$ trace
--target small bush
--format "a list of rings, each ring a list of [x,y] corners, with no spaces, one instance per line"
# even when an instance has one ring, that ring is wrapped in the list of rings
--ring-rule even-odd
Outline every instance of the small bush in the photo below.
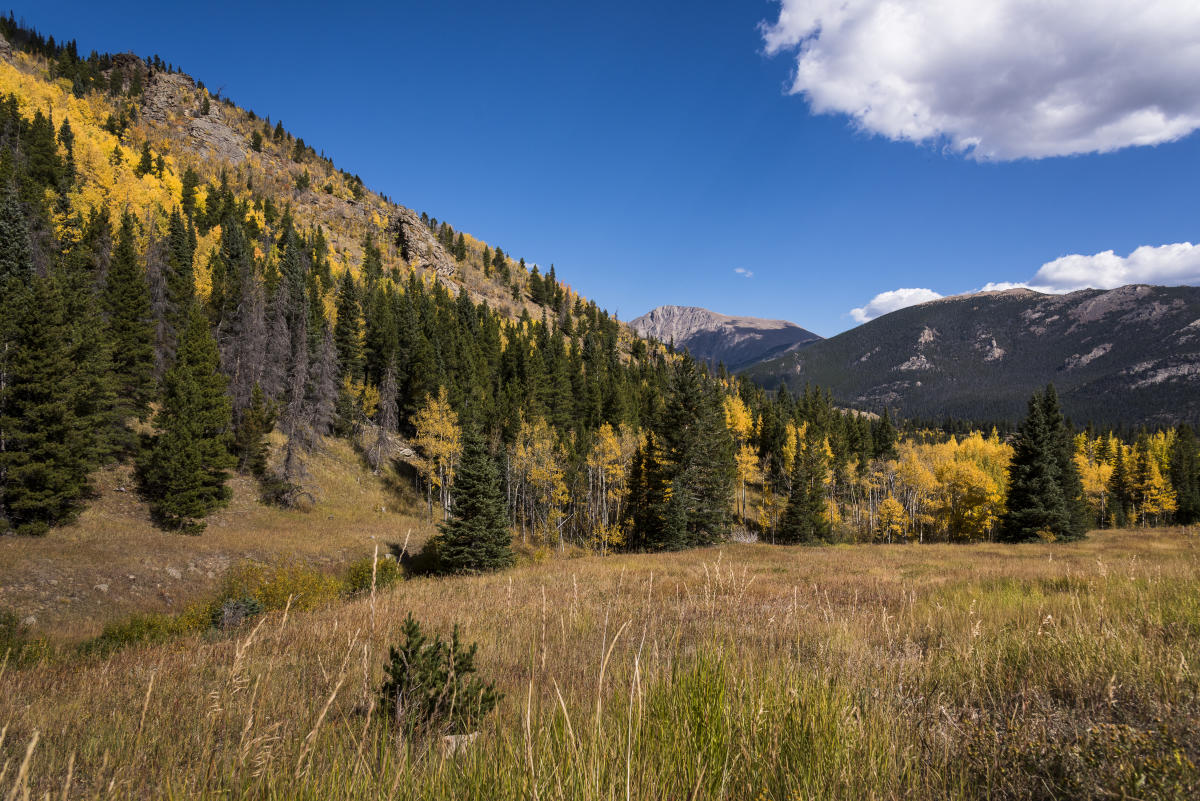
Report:
[[[372,585],[373,562],[374,564],[374,581],[376,589],[381,589],[399,581],[402,577],[401,566],[391,555],[376,560],[371,556],[350,565],[343,580],[344,589],[347,595],[370,591]]]
[[[482,718],[491,712],[501,697],[492,683],[485,683],[475,676],[476,643],[466,647],[460,644],[458,630],[455,625],[449,644],[438,638],[430,640],[422,633],[420,624],[409,613],[402,628],[403,642],[391,648],[380,699],[385,717],[407,735],[463,734],[475,730]]]
[[[0,664],[7,658],[9,664],[23,665],[37,660],[48,653],[48,644],[45,639],[33,637],[29,629],[12,610],[0,609]]]
[[[212,617],[212,624],[218,628],[223,629],[236,628],[246,621],[262,613],[263,609],[262,604],[254,598],[240,598],[236,599],[230,599],[219,605],[214,605]]]
[[[252,599],[259,604],[262,612],[287,607],[290,597],[292,609],[311,609],[336,599],[339,594],[340,584],[335,578],[326,575],[313,566],[297,561],[278,565],[265,565],[253,562],[241,563],[230,570],[219,597],[219,603],[239,599]]]
[[[210,625],[210,614],[208,605],[199,604],[188,607],[183,613],[174,615],[155,613],[135,615],[125,620],[107,624],[100,635],[83,643],[80,648],[83,653],[107,655],[126,646],[135,644],[161,642],[174,637],[207,630]]]

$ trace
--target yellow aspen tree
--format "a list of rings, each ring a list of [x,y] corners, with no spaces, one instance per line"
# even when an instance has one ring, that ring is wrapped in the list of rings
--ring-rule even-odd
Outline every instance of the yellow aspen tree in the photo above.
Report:
[[[876,538],[881,541],[889,543],[907,541],[909,532],[908,517],[903,505],[892,496],[890,494],[879,503],[877,513]]]
[[[429,512],[433,517],[432,500],[432,490],[437,489],[443,510],[443,518],[448,519],[451,502],[451,490],[455,465],[462,450],[461,432],[456,412],[451,408],[445,387],[439,387],[437,396],[427,396],[426,402],[418,411],[414,419],[416,431],[416,445],[421,454],[419,469],[426,481]]]

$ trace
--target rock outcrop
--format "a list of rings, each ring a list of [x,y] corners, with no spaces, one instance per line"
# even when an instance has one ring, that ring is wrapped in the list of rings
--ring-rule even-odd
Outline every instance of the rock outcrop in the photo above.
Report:
[[[394,237],[404,259],[414,268],[433,271],[440,279],[453,279],[457,272],[455,261],[446,251],[416,213],[407,208],[399,207],[394,212],[389,225],[389,231]]]

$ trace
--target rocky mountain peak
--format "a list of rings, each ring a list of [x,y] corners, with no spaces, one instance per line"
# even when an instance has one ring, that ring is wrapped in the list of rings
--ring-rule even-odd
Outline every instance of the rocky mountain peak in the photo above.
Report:
[[[662,305],[629,323],[640,335],[654,338],[688,351],[694,358],[712,365],[723,363],[732,370],[737,370],[820,340],[819,336],[789,321],[725,315],[699,307]]]

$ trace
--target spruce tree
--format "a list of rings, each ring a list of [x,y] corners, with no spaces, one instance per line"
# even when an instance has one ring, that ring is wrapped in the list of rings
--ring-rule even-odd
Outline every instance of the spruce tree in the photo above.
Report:
[[[1130,466],[1125,459],[1124,446],[1117,442],[1115,446],[1115,455],[1114,468],[1106,487],[1108,498],[1107,502],[1109,513],[1109,526],[1115,528],[1122,528],[1128,525],[1133,495],[1132,490],[1132,480],[1130,474]]]
[[[823,439],[811,431],[804,443],[797,448],[791,480],[792,488],[777,532],[777,541],[784,544],[813,543],[827,539],[830,534],[830,525],[826,518],[827,495],[825,487],[826,468]]]
[[[1066,508],[1068,524],[1059,538],[1067,540],[1078,540],[1084,537],[1091,523],[1091,517],[1078,468],[1074,460],[1075,447],[1073,430],[1063,417],[1055,387],[1050,383],[1043,392],[1042,401],[1047,425],[1050,431],[1051,443],[1058,466],[1060,488]]]
[[[1175,516],[1176,522],[1182,525],[1191,525],[1200,521],[1200,445],[1191,426],[1184,424],[1177,429],[1170,457],[1169,477],[1176,495],[1177,505]]]
[[[219,371],[219,355],[207,320],[196,306],[189,311],[188,323],[180,339],[176,362],[164,377],[161,407],[154,420],[159,431],[139,466],[139,474],[154,520],[165,528],[196,534],[204,528],[203,518],[228,500],[230,493],[225,483],[235,460],[230,452],[231,403],[225,393],[226,381]]]
[[[10,281],[15,280],[23,283],[32,275],[33,269],[32,253],[28,227],[16,185],[11,180],[6,182],[0,194],[0,289],[10,286]]]
[[[345,270],[339,282],[336,309],[336,318],[334,334],[341,378],[349,378],[356,381],[362,379],[362,329],[357,287],[349,270]]]
[[[139,162],[134,169],[135,174],[140,178],[152,172],[154,168],[153,160],[153,156],[148,142],[144,142],[141,149]]]
[[[252,391],[250,404],[234,431],[233,450],[237,460],[237,470],[259,477],[265,476],[269,450],[266,438],[273,428],[276,416],[276,405],[268,401],[260,386],[255,384]]]
[[[893,460],[897,458],[896,442],[898,437],[896,429],[891,420],[889,410],[885,407],[877,425],[873,426],[871,431],[872,447],[872,454],[874,458],[884,460]]]
[[[154,342],[155,337],[149,290],[145,273],[138,261],[134,243],[133,217],[127,213],[123,217],[103,294],[103,303],[108,319],[108,328],[112,347],[115,387],[121,416],[143,418],[153,395]]]
[[[89,456],[93,453],[84,423],[76,416],[77,396],[81,389],[76,368],[71,359],[71,333],[64,316],[64,304],[59,288],[52,278],[33,277],[27,285],[6,296],[3,376],[0,386],[0,510],[0,529],[11,526],[19,534],[37,535],[76,516],[88,488]]]
[[[1043,396],[1036,392],[1029,402],[1027,415],[1018,432],[1008,472],[1009,484],[1007,509],[1000,522],[999,539],[1008,542],[1027,542],[1050,536],[1060,539],[1071,532],[1070,515],[1062,489],[1059,461],[1060,451],[1055,435],[1046,418]]]
[[[449,573],[474,573],[491,571],[511,566],[514,560],[504,498],[495,463],[478,431],[468,430],[465,435],[462,459],[455,473],[453,502],[450,520],[442,525],[436,546],[440,568]]]

